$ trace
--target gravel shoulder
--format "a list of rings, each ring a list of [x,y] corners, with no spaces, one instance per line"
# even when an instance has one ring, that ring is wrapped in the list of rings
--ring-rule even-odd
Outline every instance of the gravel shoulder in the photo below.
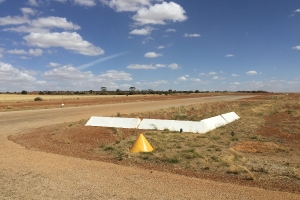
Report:
[[[300,195],[291,193],[266,190],[258,188],[241,186],[233,184],[217,182],[168,173],[127,166],[120,166],[115,164],[96,161],[87,160],[31,150],[28,150],[21,146],[14,143],[6,138],[10,135],[21,134],[25,131],[35,128],[47,125],[86,119],[93,115],[104,116],[114,115],[118,112],[124,113],[128,113],[159,109],[172,106],[185,105],[196,103],[217,101],[236,100],[241,96],[221,96],[219,97],[211,97],[145,102],[126,103],[68,108],[26,111],[19,111],[0,113],[0,123],[1,127],[0,134],[0,199],[142,199],[245,199],[299,199]],[[242,96],[243,99],[248,96]]]

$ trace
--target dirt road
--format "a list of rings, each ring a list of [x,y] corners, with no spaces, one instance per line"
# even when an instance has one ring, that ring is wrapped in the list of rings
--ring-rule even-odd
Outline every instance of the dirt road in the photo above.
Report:
[[[214,97],[183,99],[170,101],[129,103],[82,107],[27,111],[18,111],[14,112],[0,113],[0,199],[273,199],[300,199],[300,195],[296,194],[266,190],[258,188],[254,188],[187,177],[168,173],[146,170],[140,168],[119,166],[114,164],[80,159],[71,157],[29,150],[8,140],[7,137],[14,134],[20,134],[24,131],[47,125],[86,119],[93,115],[100,116],[114,115],[118,112],[123,113],[129,113],[141,111],[158,109],[173,106],[186,105],[196,103],[216,101],[234,100],[246,97],[232,96],[218,96]]]

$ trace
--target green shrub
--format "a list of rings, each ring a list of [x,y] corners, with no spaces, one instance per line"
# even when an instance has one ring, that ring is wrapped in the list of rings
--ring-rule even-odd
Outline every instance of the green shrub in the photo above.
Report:
[[[34,101],[42,101],[44,100],[40,97],[36,97],[35,99],[34,97]]]

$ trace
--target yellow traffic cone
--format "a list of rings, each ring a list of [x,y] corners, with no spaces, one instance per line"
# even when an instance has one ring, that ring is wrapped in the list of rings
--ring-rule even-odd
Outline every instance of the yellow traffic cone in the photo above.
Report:
[[[136,152],[134,153],[143,152],[152,152],[154,149],[153,148],[144,136],[143,134],[140,134],[138,138],[134,144],[130,149],[131,152]]]

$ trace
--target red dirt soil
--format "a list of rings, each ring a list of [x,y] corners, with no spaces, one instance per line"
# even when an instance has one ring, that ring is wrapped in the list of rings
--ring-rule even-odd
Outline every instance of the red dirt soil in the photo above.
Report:
[[[188,176],[210,179],[223,182],[227,182],[256,187],[261,187],[267,189],[300,193],[300,183],[290,180],[281,180],[279,183],[278,180],[255,180],[251,181],[242,179],[230,174],[224,175],[206,171],[200,173],[185,169],[174,169],[171,165],[154,163],[153,164],[133,163],[123,160],[118,160],[109,156],[97,153],[94,149],[104,144],[113,144],[118,140],[118,136],[113,129],[98,127],[89,127],[77,126],[73,128],[65,129],[66,124],[60,124],[39,128],[21,135],[11,136],[9,139],[30,149],[70,156],[91,160],[96,160],[115,163],[130,166],[134,165],[144,168],[181,174]],[[279,113],[272,116],[265,117],[266,123],[256,134],[269,137],[275,137],[279,139],[285,140],[283,148],[293,148],[294,151],[300,151],[300,132],[299,130],[300,126],[293,123],[299,121],[300,117],[294,117],[286,113]],[[233,148],[238,151],[245,152],[270,152],[277,148],[271,145],[273,144],[268,145],[257,142],[246,141],[240,143]],[[126,138],[130,136],[136,136],[144,132],[140,130],[122,129],[122,137]],[[114,100],[110,99],[101,99],[101,102],[98,100],[87,100],[85,103],[103,103],[119,102],[119,99]],[[131,101],[158,100],[157,97],[138,97],[129,100]],[[293,131],[288,133],[284,129],[285,126],[291,126]],[[255,97],[250,100],[260,99],[262,97]],[[169,99],[168,96],[159,98],[160,99]],[[75,105],[76,100],[68,102]],[[43,103],[49,103],[50,106],[52,102],[40,102]],[[82,125],[86,122],[82,120]],[[179,99],[184,96],[178,96]],[[72,124],[67,125],[72,127]],[[169,98],[175,98],[173,96]]]
[[[61,107],[62,103],[64,104],[64,107],[72,107],[92,105],[108,104],[117,103],[131,102],[146,101],[156,101],[174,99],[178,99],[187,98],[211,96],[207,94],[198,94],[188,95],[183,95],[129,95],[131,96],[122,95],[115,97],[106,96],[96,97],[95,98],[91,97],[87,98],[83,95],[82,97],[74,98],[66,96],[64,99],[60,99],[61,97],[57,95],[57,99],[52,99],[40,101],[14,101],[0,102],[0,111],[24,110],[42,109],[49,108],[56,108]],[[39,97],[43,98],[43,94]],[[32,99],[36,98],[32,95]]]

